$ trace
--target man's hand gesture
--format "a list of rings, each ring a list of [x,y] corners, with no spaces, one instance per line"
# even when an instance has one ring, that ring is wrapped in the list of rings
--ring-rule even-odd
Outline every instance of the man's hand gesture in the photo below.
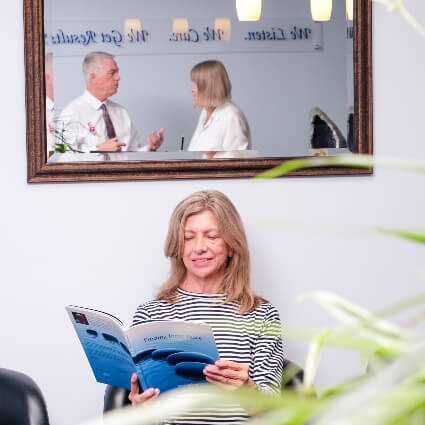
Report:
[[[119,141],[117,137],[108,140],[98,145],[97,146],[97,150],[100,151],[106,151],[110,152],[121,151],[122,147],[126,145],[125,143]]]

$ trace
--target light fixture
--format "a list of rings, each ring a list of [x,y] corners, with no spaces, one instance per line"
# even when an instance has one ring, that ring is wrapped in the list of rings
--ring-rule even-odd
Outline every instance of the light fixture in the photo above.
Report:
[[[262,4],[262,0],[236,0],[236,8],[237,14],[239,21],[257,21],[260,19],[261,15]]]
[[[346,16],[347,20],[351,21],[353,20],[354,10],[354,0],[346,0]]]
[[[125,33],[127,34],[131,32],[132,30],[136,32],[141,32],[142,27],[141,25],[141,21],[138,19],[126,19],[125,22]]]
[[[311,13],[313,21],[321,22],[325,21],[329,21],[331,19],[332,9],[332,0],[311,0]]]
[[[230,39],[231,31],[231,23],[229,18],[216,18],[214,28],[216,32],[220,34],[221,38],[221,40],[228,40]]]
[[[176,33],[188,33],[188,20],[185,18],[176,18],[174,19],[173,20],[173,32]]]

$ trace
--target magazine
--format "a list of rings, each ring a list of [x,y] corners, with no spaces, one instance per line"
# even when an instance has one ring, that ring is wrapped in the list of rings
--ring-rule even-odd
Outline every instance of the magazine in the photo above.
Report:
[[[97,381],[103,383],[129,389],[131,388],[131,376],[136,371],[142,391],[151,388],[158,388],[163,392],[185,385],[206,382],[203,370],[207,364],[213,364],[219,357],[211,327],[206,324],[176,320],[152,320],[139,322],[129,327],[125,327],[121,321],[111,314],[87,308],[72,306],[67,306],[66,309],[73,324]]]

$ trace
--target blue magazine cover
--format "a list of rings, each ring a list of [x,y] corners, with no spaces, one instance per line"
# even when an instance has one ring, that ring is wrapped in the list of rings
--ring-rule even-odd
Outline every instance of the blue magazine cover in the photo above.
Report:
[[[130,327],[125,327],[119,319],[107,313],[86,308],[67,305],[66,309],[73,324],[97,381],[103,383],[130,389],[130,380],[132,373],[137,372],[142,391],[152,387],[158,388],[163,392],[185,385],[206,382],[202,371],[207,364],[211,364],[220,358],[211,328],[207,324],[174,320],[148,321],[140,322]]]

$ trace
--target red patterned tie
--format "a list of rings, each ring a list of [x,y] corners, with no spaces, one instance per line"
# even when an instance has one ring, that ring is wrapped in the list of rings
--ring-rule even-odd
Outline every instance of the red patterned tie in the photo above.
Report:
[[[116,133],[112,122],[105,104],[103,104],[102,103],[101,108],[103,112],[103,117],[105,122],[106,132],[108,139],[111,139],[116,137]]]

